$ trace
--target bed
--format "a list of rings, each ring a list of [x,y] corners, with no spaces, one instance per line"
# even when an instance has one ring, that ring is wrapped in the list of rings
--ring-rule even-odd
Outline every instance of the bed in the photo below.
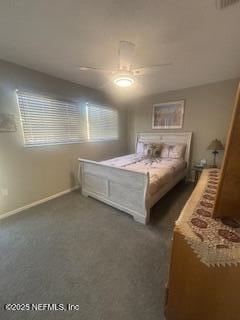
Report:
[[[89,196],[99,200],[133,216],[134,220],[144,224],[148,224],[150,217],[150,208],[157,202],[171,189],[180,181],[186,178],[188,173],[192,132],[182,132],[178,133],[138,133],[136,139],[136,146],[135,153],[125,156],[98,162],[79,158],[79,179],[81,187],[81,191],[84,196]],[[172,147],[180,145],[185,146],[181,159],[175,157],[171,158],[165,155],[163,149],[167,146],[170,151]],[[156,157],[150,157],[144,153],[146,148],[152,144],[158,145],[162,145],[161,155]]]

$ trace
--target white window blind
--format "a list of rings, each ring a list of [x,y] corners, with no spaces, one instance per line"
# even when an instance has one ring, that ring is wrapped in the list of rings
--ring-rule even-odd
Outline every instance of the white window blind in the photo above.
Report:
[[[111,140],[118,139],[119,134],[118,129],[118,111],[104,106],[95,105],[87,103],[86,107],[87,111],[88,134],[88,139],[93,141],[100,140]]]
[[[84,108],[74,104],[67,102],[51,98],[22,91],[17,91],[18,100],[22,123],[25,145],[27,146],[44,145],[59,144],[72,143],[84,141],[88,139],[87,128],[85,118]]]

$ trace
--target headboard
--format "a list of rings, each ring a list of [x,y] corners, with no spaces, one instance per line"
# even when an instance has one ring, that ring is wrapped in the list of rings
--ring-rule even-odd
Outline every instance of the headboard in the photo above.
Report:
[[[138,133],[136,139],[136,146],[135,151],[137,150],[137,146],[138,142],[155,143],[162,143],[171,144],[184,143],[186,144],[185,161],[187,162],[187,166],[189,166],[191,144],[192,132],[182,132],[168,133],[164,133],[160,132],[162,133]]]

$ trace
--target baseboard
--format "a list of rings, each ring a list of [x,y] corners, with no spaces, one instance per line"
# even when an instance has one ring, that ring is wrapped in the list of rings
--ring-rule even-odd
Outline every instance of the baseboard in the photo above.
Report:
[[[25,210],[43,203],[56,198],[62,196],[75,190],[79,188],[79,186],[75,186],[75,187],[65,190],[50,196],[34,202],[24,206],[8,212],[0,215],[0,220],[8,217],[12,215],[16,214]]]

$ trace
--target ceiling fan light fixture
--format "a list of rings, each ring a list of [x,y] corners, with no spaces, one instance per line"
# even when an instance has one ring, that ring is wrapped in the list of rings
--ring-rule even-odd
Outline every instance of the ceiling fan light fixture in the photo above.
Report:
[[[126,74],[121,74],[117,75],[114,79],[114,83],[118,86],[123,88],[130,87],[135,82],[134,78],[130,75]]]

